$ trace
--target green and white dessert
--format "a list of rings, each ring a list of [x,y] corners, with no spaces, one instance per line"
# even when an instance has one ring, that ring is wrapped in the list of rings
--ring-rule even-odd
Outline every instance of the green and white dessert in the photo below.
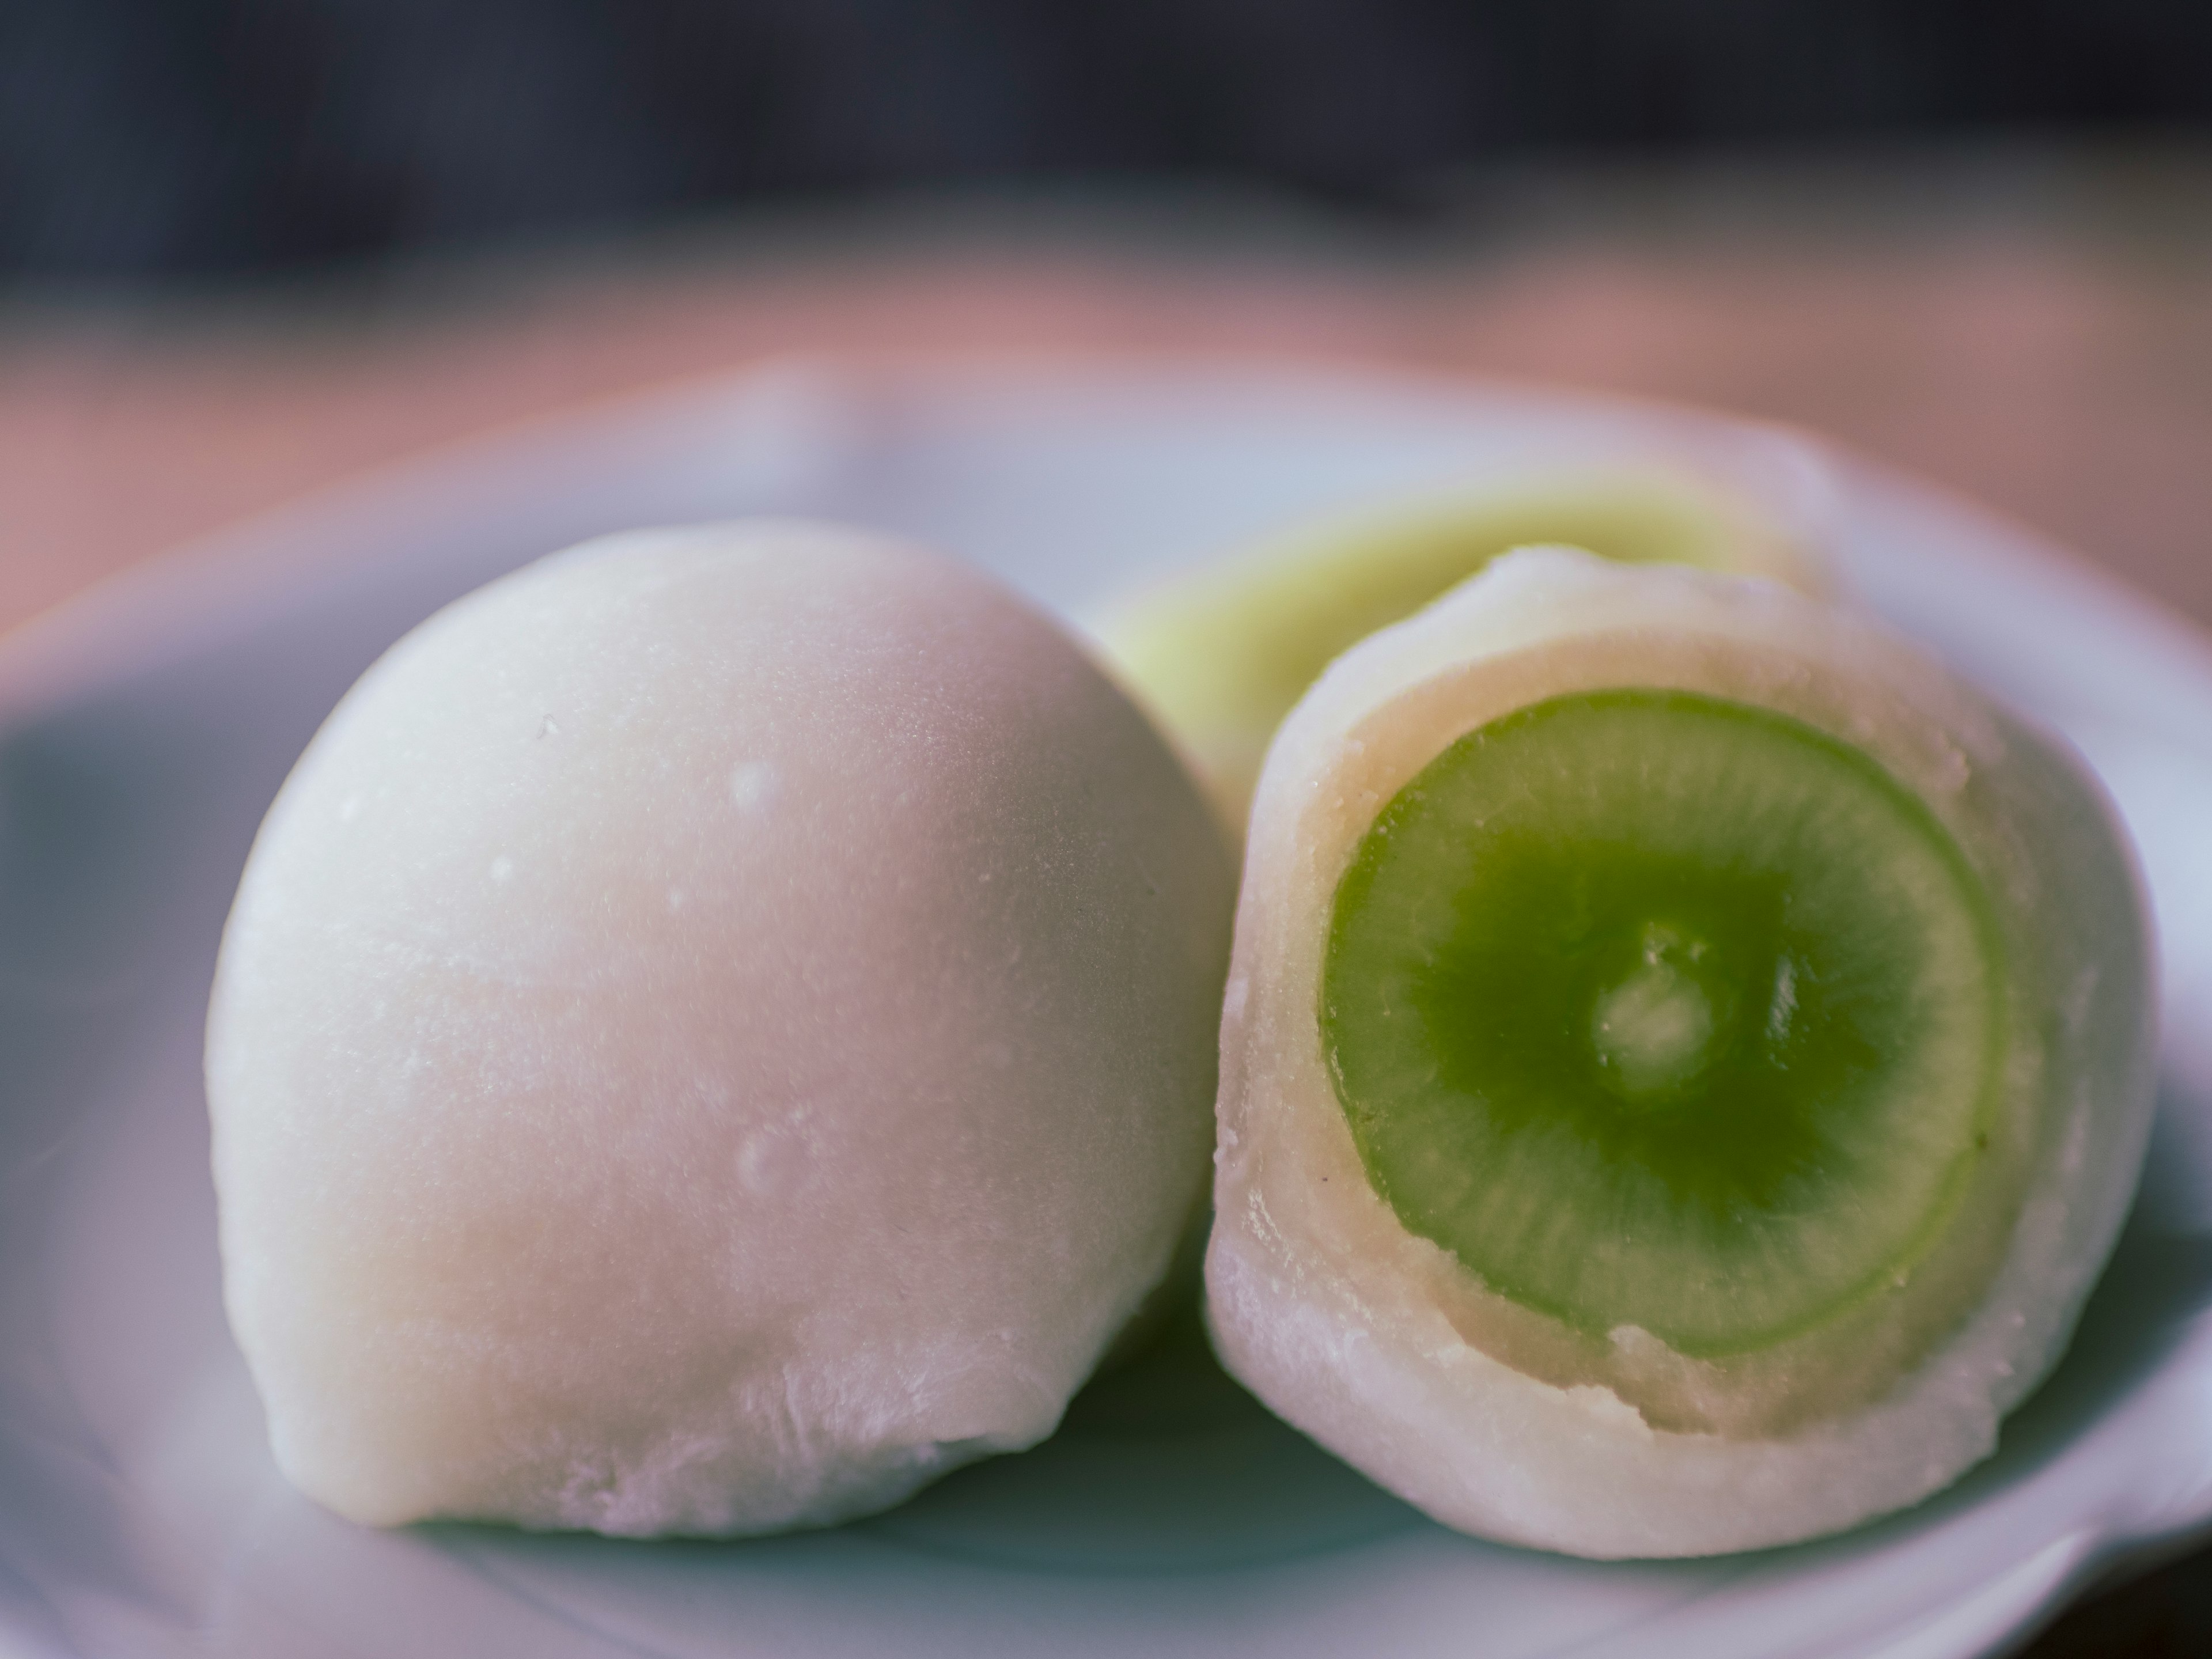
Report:
[[[1812,592],[1822,586],[1821,568],[1803,539],[1741,498],[1671,471],[1625,467],[1450,493],[1312,522],[1131,599],[1099,618],[1095,632],[1109,664],[1183,750],[1224,824],[1242,834],[1262,760],[1277,726],[1333,659],[1370,633],[1405,618],[1510,549],[1535,544],[1573,545],[1626,563],[1679,563],[1788,581]]]
[[[1277,736],[1253,808],[1225,1018],[1209,1315],[1229,1368],[1288,1420],[1441,1521],[1484,1537],[1598,1557],[1693,1555],[1780,1544],[1829,1533],[1922,1499],[1991,1451],[1999,1420],[2056,1362],[2115,1236],[2138,1176],[2154,1091],[2148,924],[2126,839],[2081,762],[1875,624],[1773,583],[1541,549],[1519,552],[1333,665]]]

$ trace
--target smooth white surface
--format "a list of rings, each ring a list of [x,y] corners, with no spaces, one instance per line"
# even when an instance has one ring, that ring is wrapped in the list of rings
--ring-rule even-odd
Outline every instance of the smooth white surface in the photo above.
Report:
[[[821,523],[751,520],[599,538],[487,585],[413,630],[354,686],[292,773],[259,833],[225,933],[209,1016],[207,1079],[228,1310],[292,1483],[340,1515],[375,1525],[456,1516],[634,1537],[759,1534],[878,1513],[960,1464],[1038,1443],[1173,1263],[1207,1176],[1232,864],[1205,805],[1164,743],[1061,629],[964,562]]]
[[[1656,408],[1519,391],[1255,368],[840,370],[794,366],[452,455],[289,512],[101,591],[0,649],[0,1653],[33,1655],[438,1656],[1290,1655],[1964,1656],[2006,1642],[2127,1548],[2212,1522],[2212,874],[2200,850],[2212,796],[2212,658],[2192,631],[1968,507],[1777,435]],[[668,1546],[453,1528],[368,1533],[319,1511],[282,1484],[218,1307],[198,1033],[216,935],[255,823],[319,718],[378,651],[439,605],[533,556],[605,530],[762,512],[842,517],[964,553],[1064,612],[1306,512],[1557,458],[1686,451],[1748,488],[1824,503],[1847,578],[1873,605],[1990,687],[2074,736],[2111,783],[2142,844],[2164,930],[2167,1027],[2161,1114],[2143,1199],[2068,1360],[2007,1425],[1997,1456],[1923,1508],[1826,1544],[1691,1564],[1608,1566],[1475,1544],[1423,1522],[1171,1351],[1121,1388],[1079,1401],[1071,1426],[1036,1452],[974,1467],[874,1522],[756,1544]]]

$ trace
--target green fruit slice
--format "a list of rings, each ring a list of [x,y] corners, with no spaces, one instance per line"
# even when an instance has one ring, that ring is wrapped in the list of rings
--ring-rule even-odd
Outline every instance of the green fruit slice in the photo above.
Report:
[[[1370,1181],[1402,1220],[1514,1302],[1591,1334],[1637,1326],[1693,1358],[1746,1354],[1814,1328],[1870,1291],[1901,1282],[1943,1235],[1988,1144],[2005,1046],[2005,992],[1996,921],[1978,877],[1928,808],[1862,752],[1786,715],[1701,695],[1629,689],[1565,696],[1521,709],[1461,738],[1395,797],[1363,837],[1335,896],[1323,973],[1322,1030],[1339,1095]]]
[[[1625,563],[1677,563],[1774,578],[1810,589],[1820,580],[1808,556],[1741,502],[1671,474],[1623,470],[1425,501],[1310,526],[1139,597],[1101,621],[1098,638],[1121,676],[1186,750],[1225,824],[1241,835],[1267,744],[1277,726],[1334,658],[1370,634],[1412,614],[1511,548],[1545,544],[1570,544]]]

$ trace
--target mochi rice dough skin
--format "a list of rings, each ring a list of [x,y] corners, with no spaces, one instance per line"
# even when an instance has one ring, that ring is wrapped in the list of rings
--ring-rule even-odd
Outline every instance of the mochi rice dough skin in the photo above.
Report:
[[[1813,1538],[1918,1501],[1989,1454],[1999,1420],[2055,1364],[2128,1206],[2151,1117],[2154,1042],[2148,924],[2125,837],[2081,763],[1875,625],[1771,583],[1524,550],[1336,660],[1278,733],[1255,801],[1224,1020],[1216,1218],[1207,1261],[1210,1324],[1228,1368],[1285,1419],[1441,1522],[1497,1540],[1599,1557],[1698,1555]]]
[[[227,1303],[286,1475],[311,1497],[361,1522],[473,1517],[627,1535],[747,1534],[836,1521],[887,1506],[960,1462],[1037,1442],[1164,1273],[1204,1188],[1233,875],[1206,809],[1150,727],[1054,627],[976,572],[915,550],[820,526],[750,523],[616,538],[535,565],[458,602],[404,639],[353,689],[298,763],[259,833],[226,933],[210,1013],[207,1064]]]

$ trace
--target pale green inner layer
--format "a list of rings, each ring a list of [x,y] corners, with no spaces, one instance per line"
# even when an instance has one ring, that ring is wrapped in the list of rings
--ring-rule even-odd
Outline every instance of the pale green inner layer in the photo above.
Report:
[[[1443,1246],[1495,1291],[1585,1332],[1638,1326],[1694,1357],[1753,1352],[1813,1328],[1875,1289],[1899,1281],[1942,1237],[1987,1146],[2004,1044],[2003,972],[1989,899],[1954,842],[1923,805],[1861,751],[1772,711],[1689,693],[1619,690],[1565,696],[1518,711],[1454,743],[1390,802],[1364,837],[1336,895],[1324,972],[1322,1031],[1343,1107],[1370,1177],[1408,1229]]]
[[[1278,724],[1333,659],[1371,633],[1411,615],[1508,550],[1537,544],[1570,544],[1625,563],[1680,563],[1802,581],[1808,574],[1799,556],[1719,497],[1670,477],[1629,471],[1553,480],[1549,485],[1503,489],[1320,526],[1184,579],[1118,612],[1103,629],[1103,641],[1116,667],[1194,759],[1224,822],[1240,832],[1267,744]]]

